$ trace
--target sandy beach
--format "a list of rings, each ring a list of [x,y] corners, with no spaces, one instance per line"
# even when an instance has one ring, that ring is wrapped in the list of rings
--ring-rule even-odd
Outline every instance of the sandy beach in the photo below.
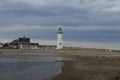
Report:
[[[18,57],[23,56],[21,57],[36,56],[43,56],[48,55],[53,56],[57,55],[66,57],[74,59],[75,60],[68,60],[62,61],[64,64],[62,68],[62,70],[60,74],[59,74],[55,77],[50,80],[120,80],[120,57],[119,59],[120,53],[118,52],[103,51],[87,50],[17,50],[5,49],[1,49],[0,52],[0,57]]]
[[[81,57],[85,57],[89,58],[92,57],[90,58],[96,57],[94,58],[100,57],[105,58],[103,57],[108,58],[119,58],[120,56],[120,51],[118,50],[111,50],[99,49],[95,49],[81,48],[78,49],[74,48],[76,49],[72,48],[74,49],[69,49],[55,50],[31,50],[27,49],[29,50],[25,49],[26,50],[22,49],[0,49],[0,57],[3,56],[16,56],[14,55],[19,56],[32,56],[47,55],[57,55],[69,57],[75,58],[79,59]]]
[[[51,80],[120,80],[120,60],[100,59],[78,59],[80,60],[72,61],[65,61],[63,66],[62,69],[62,73],[61,73]]]

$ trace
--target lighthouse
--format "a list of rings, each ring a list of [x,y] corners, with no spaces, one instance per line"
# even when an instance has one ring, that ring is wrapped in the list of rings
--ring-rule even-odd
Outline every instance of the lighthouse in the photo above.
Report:
[[[62,37],[63,31],[62,33],[62,29],[61,26],[58,30],[57,35],[57,49],[62,49],[63,48]]]

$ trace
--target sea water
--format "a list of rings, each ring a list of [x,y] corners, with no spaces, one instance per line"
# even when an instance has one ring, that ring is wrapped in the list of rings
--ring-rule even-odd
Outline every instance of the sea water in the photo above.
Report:
[[[30,57],[24,58],[26,57],[16,58],[18,57],[14,58],[0,58],[0,80],[49,80],[54,77],[61,72],[61,68],[63,64],[62,62],[56,60],[60,59],[64,59],[63,58],[54,56],[42,56],[40,57]]]

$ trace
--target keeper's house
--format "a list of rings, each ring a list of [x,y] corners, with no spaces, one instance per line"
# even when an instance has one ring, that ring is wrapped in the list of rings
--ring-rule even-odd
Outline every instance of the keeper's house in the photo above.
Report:
[[[26,38],[25,36],[21,38],[19,38],[9,43],[9,48],[18,49],[38,49],[39,45],[39,43],[30,43],[30,38]]]

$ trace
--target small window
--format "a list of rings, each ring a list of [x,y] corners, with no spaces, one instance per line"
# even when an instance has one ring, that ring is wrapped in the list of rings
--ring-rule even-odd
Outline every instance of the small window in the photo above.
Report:
[[[61,43],[58,44],[61,45]]]

